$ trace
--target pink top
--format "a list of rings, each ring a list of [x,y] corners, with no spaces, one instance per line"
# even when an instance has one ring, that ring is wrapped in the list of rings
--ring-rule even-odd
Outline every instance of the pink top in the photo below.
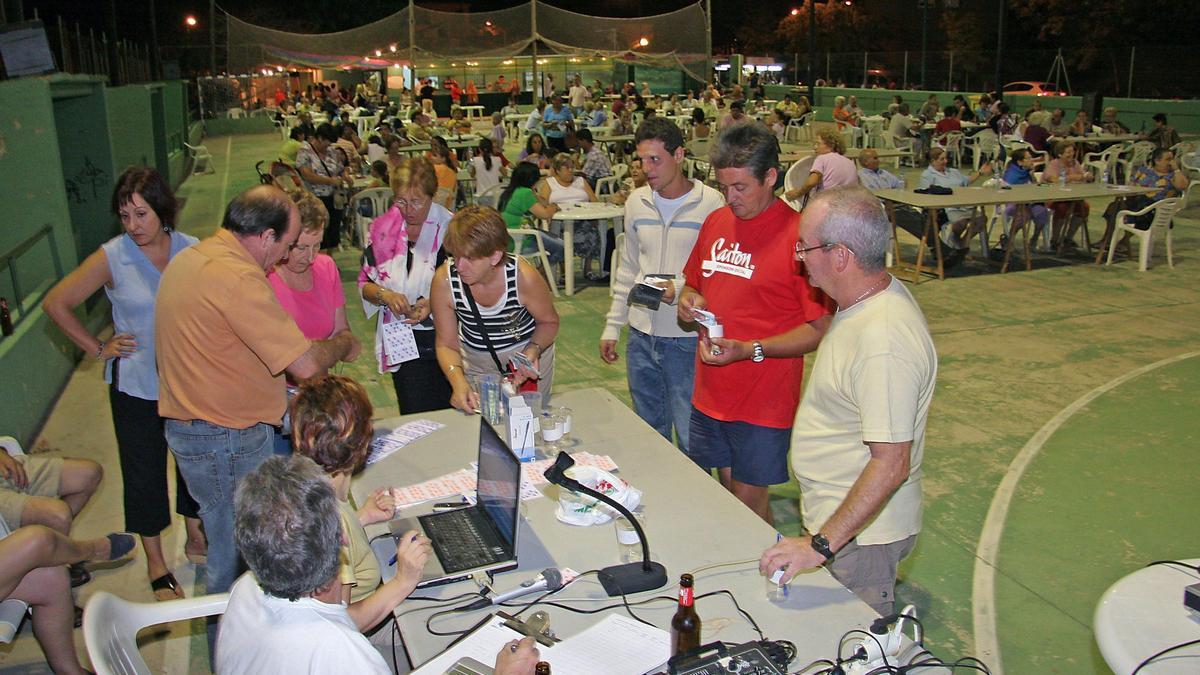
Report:
[[[854,161],[836,152],[827,152],[815,156],[811,171],[821,173],[821,183],[818,187],[823,190],[843,186],[860,184]]]
[[[1043,172],[1042,181],[1048,183],[1057,182],[1064,168],[1062,160],[1057,157],[1048,163]],[[1076,161],[1072,160],[1071,165],[1066,167],[1067,179],[1068,182],[1082,182],[1086,180],[1086,173],[1083,167]]]
[[[330,256],[322,254],[316,256],[312,265],[313,285],[309,291],[300,291],[290,288],[274,269],[268,275],[268,279],[283,309],[293,318],[303,334],[310,340],[323,340],[331,337],[335,324],[335,314],[337,309],[344,307],[345,299],[338,268]]]

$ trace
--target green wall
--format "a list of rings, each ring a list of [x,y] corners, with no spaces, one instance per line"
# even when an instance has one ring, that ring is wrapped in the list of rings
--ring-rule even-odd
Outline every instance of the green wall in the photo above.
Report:
[[[234,119],[221,117],[205,120],[205,135],[210,136],[216,136],[272,133],[277,130],[271,118],[263,116],[245,117]]]
[[[1169,124],[1181,133],[1200,133],[1200,100],[1163,100],[1104,97],[1103,102],[1104,106],[1115,106],[1118,110],[1118,119],[1133,131],[1138,132],[1144,123],[1146,131],[1153,128],[1152,115],[1161,112],[1167,116]]]
[[[79,262],[120,230],[110,210],[111,190],[116,178],[116,173],[108,123],[105,87],[99,77],[89,82],[72,79],[51,82],[51,93],[54,99],[53,113],[59,140],[59,157],[65,181],[67,203],[71,216]]]
[[[127,166],[142,165],[163,169],[156,164],[156,152],[154,136],[154,115],[151,99],[152,90],[142,85],[130,85],[108,89],[106,94],[109,128],[114,166],[118,176]]]
[[[836,96],[857,96],[859,106],[869,115],[879,114],[886,111],[894,96],[900,95],[914,115],[931,94],[936,94],[941,108],[950,105],[955,95],[962,95],[972,102],[977,100],[982,92],[960,92],[933,90],[902,90],[820,87],[816,89],[814,105],[818,110],[817,119],[821,121],[832,121],[832,110]]]
[[[39,305],[42,295],[64,273],[74,268],[78,259],[73,228],[73,214],[67,200],[66,179],[77,180],[73,172],[63,170],[56,110],[63,99],[54,97],[71,93],[94,102],[88,106],[71,106],[99,113],[100,127],[89,121],[80,122],[107,145],[103,90],[97,78],[60,76],[52,78],[30,78],[0,82],[0,175],[0,207],[6,215],[0,233],[0,294],[8,299],[17,325],[14,335],[0,338],[0,371],[4,385],[0,405],[0,433],[13,435],[28,446],[76,365],[75,347],[50,323]],[[8,259],[10,252],[33,237],[33,243],[17,257]],[[12,280],[14,267],[22,297],[16,298]],[[111,157],[106,154],[107,172],[111,175]],[[38,234],[48,224],[51,228],[48,235]]]
[[[188,166],[187,155],[183,143],[187,140],[189,125],[186,82],[179,80],[163,81],[163,103],[166,145],[169,177],[172,186],[177,188],[185,179]]]

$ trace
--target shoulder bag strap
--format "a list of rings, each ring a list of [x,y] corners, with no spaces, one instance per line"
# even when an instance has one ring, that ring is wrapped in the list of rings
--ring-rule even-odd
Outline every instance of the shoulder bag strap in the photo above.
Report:
[[[499,359],[496,351],[493,345],[476,302],[468,285],[460,278],[460,285],[479,327],[482,338],[499,372],[502,377],[507,374]]]

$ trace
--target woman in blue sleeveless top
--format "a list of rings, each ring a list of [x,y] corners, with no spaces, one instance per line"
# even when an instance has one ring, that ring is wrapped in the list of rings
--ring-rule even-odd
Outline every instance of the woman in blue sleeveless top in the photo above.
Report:
[[[140,535],[147,557],[147,572],[156,600],[168,600],[185,597],[164,558],[160,534],[170,523],[167,478],[167,445],[157,407],[158,382],[155,352],[155,298],[163,270],[176,254],[197,242],[197,238],[174,231],[177,204],[168,184],[154,168],[130,167],[119,179],[112,195],[112,211],[119,216],[124,232],[102,245],[52,289],[42,305],[49,316],[87,356],[103,362],[117,440],[124,493],[126,530]],[[198,516],[198,508],[177,468],[176,512],[186,517],[188,537],[184,553],[191,563],[204,563],[207,547]],[[103,287],[111,303],[114,335],[101,341],[72,311]]]

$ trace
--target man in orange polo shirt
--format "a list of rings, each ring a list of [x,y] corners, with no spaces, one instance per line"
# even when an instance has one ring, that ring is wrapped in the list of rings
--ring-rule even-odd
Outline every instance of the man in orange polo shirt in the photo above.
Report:
[[[200,509],[208,540],[208,593],[226,592],[238,575],[238,556],[234,541],[234,493],[238,480],[271,456],[276,426],[280,425],[286,406],[285,371],[298,380],[316,376],[340,360],[354,360],[362,346],[349,332],[325,341],[309,342],[277,301],[265,274],[288,252],[300,233],[299,212],[288,196],[274,186],[255,186],[231,200],[219,232],[176,256],[163,274],[156,303],[156,339],[160,389],[159,412],[165,419],[166,439]]]

